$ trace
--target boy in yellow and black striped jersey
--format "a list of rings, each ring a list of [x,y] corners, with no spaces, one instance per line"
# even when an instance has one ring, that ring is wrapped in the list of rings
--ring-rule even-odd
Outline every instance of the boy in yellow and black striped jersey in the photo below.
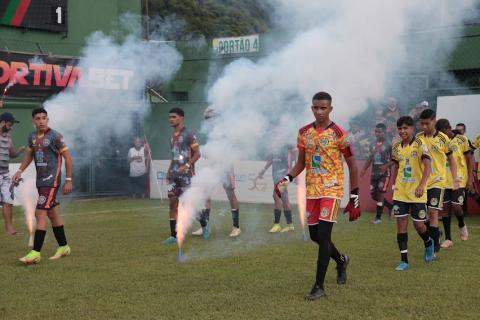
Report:
[[[429,223],[429,232],[435,244],[435,252],[439,252],[440,248],[438,220],[438,216],[443,207],[444,190],[447,187],[446,182],[447,170],[445,165],[448,161],[453,181],[452,190],[458,190],[460,179],[457,175],[457,169],[455,160],[453,157],[449,142],[450,139],[443,133],[435,129],[436,119],[435,111],[431,109],[426,109],[420,115],[420,123],[423,131],[416,135],[428,146],[432,160],[431,163],[432,170],[427,183],[427,200]]]
[[[452,131],[449,121],[446,119],[439,119],[436,124],[436,129],[442,132],[448,136],[450,140],[450,146],[457,165],[457,174],[460,179],[460,185],[458,190],[452,190],[453,184],[448,163],[446,163],[447,171],[447,189],[445,190],[444,205],[442,216],[442,221],[444,226],[445,236],[445,240],[441,245],[442,248],[447,248],[452,246],[450,223],[451,223],[451,213],[453,212],[457,218],[460,232],[460,239],[464,241],[468,240],[468,229],[464,222],[463,204],[466,198],[465,187],[470,191],[473,190],[473,174],[471,166],[472,162],[472,155],[470,146],[467,137],[457,132]]]
[[[401,255],[401,261],[395,270],[399,271],[403,271],[409,268],[407,243],[408,243],[408,235],[407,231],[408,223],[408,217],[410,214],[415,228],[424,242],[425,248],[424,258],[426,262],[432,261],[434,256],[434,243],[430,236],[425,223],[427,219],[427,210],[426,206],[427,198],[427,181],[429,177],[431,168],[431,158],[428,149],[421,139],[414,137],[414,126],[413,119],[408,116],[403,116],[397,120],[397,128],[401,141],[394,144],[392,151],[392,160],[394,163],[392,171],[395,183],[393,187],[394,191],[393,196],[393,212],[397,220],[397,240]]]

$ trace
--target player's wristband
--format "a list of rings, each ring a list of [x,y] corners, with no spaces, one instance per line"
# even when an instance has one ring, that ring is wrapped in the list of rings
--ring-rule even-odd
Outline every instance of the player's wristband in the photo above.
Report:
[[[186,168],[190,168],[191,167],[189,163],[187,163],[184,165],[188,167]]]
[[[22,173],[23,173],[23,169],[22,171],[20,168],[16,171]]]
[[[67,177],[66,176],[65,181],[72,181],[72,178],[71,177]]]
[[[292,175],[288,174],[284,177],[284,179],[288,179],[289,182],[292,182],[294,178]]]

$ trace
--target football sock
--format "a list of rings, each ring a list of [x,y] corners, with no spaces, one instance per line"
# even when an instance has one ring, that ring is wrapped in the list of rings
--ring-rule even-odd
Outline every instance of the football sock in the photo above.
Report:
[[[171,235],[172,237],[176,237],[176,220],[174,219],[170,219],[170,225]]]
[[[344,257],[340,253],[333,243],[332,241],[331,243],[331,253],[330,257],[338,264],[342,264],[344,261]]]
[[[456,215],[456,217],[458,221],[458,227],[461,228],[465,226],[464,219],[464,215],[462,214],[458,214],[460,215]]]
[[[407,250],[408,244],[408,233],[398,233],[397,235],[397,239],[398,245],[401,255],[401,261],[408,263],[408,248]]]
[[[425,247],[427,247],[431,245],[433,240],[432,239],[429,234],[428,230],[426,231],[425,232],[421,234],[419,232],[419,235],[422,239],[424,242]]]
[[[333,223],[321,221],[319,221],[318,228],[318,244],[319,246],[317,262],[316,281],[316,285],[323,289],[325,276],[327,271],[331,253],[331,234]]]
[[[40,252],[42,248],[44,241],[46,233],[46,230],[41,230],[37,229],[36,231],[35,229],[34,239],[34,243],[33,250]]]
[[[204,218],[208,221],[209,221],[210,215],[210,209],[206,208],[207,209],[203,209],[202,212]]]
[[[232,218],[233,224],[234,227],[239,228],[239,209],[231,209]]]
[[[276,224],[280,223],[281,214],[281,210],[279,209],[274,209],[274,223]]]
[[[292,214],[291,210],[284,210],[284,214],[287,224],[292,224]]]
[[[438,226],[429,226],[428,228],[430,236],[433,240],[435,248],[435,252],[439,252],[438,251],[440,247],[439,238],[439,230]]]
[[[381,220],[381,216],[383,212],[384,206],[383,208],[383,203],[381,202],[377,202],[376,209],[376,215],[375,220]]]
[[[64,226],[62,224],[61,226],[57,226],[52,228],[56,239],[58,243],[59,246],[63,246],[67,245],[67,242],[64,230]]]
[[[442,217],[442,222],[444,227],[445,237],[446,240],[451,240],[451,217],[449,216],[444,216],[446,217]]]

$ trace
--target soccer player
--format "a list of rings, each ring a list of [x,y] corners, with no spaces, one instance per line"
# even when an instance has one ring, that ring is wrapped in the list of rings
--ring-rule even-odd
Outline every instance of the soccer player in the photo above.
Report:
[[[382,167],[390,161],[391,157],[391,145],[385,140],[386,134],[386,126],[382,123],[378,123],[375,128],[375,132],[376,142],[370,151],[370,154],[361,172],[361,177],[364,176],[368,168],[372,165],[370,185],[370,191],[372,199],[376,202],[376,215],[372,223],[376,224],[381,223],[381,217],[385,205],[389,211],[392,210],[393,205],[385,199],[385,193],[389,184],[390,178],[390,169],[382,170]]]
[[[11,178],[9,172],[9,159],[18,157],[25,149],[25,146],[21,146],[17,151],[14,146],[11,137],[10,131],[11,131],[15,123],[19,123],[10,112],[6,112],[0,115],[0,202],[2,205],[3,216],[4,220],[5,230],[7,234],[13,235],[20,234],[13,228],[13,217],[12,210],[14,199],[14,195],[11,191]]]
[[[316,280],[310,292],[304,297],[308,300],[313,300],[325,296],[324,281],[330,258],[334,259],[337,264],[337,283],[342,285],[346,283],[347,278],[346,269],[349,262],[349,257],[340,253],[331,240],[331,236],[333,225],[337,220],[338,212],[344,189],[344,177],[342,155],[345,160],[349,169],[350,185],[350,200],[344,212],[350,212],[350,221],[356,220],[361,214],[359,205],[358,188],[358,170],[348,138],[348,133],[339,126],[330,120],[330,114],[333,110],[331,95],[325,92],[318,92],[313,96],[311,109],[315,118],[314,122],[300,129],[298,135],[298,157],[295,165],[286,176],[276,184],[275,191],[279,197],[282,192],[294,178],[306,168],[306,177],[307,219],[311,240],[318,244],[318,254],[316,276]]]
[[[287,189],[286,188],[279,198],[275,192],[273,192],[274,206],[274,223],[269,232],[272,233],[294,231],[294,226],[292,220],[292,212]],[[285,145],[277,151],[271,154],[264,167],[257,176],[256,179],[263,179],[263,176],[270,166],[272,166],[272,175],[274,184],[282,179],[288,172],[291,167],[293,148],[291,145]],[[280,225],[280,221],[282,209],[283,209],[286,222],[286,225],[283,229]]]
[[[392,160],[394,163],[392,171],[395,183],[393,187],[394,191],[393,198],[393,211],[397,221],[397,240],[401,256],[401,261],[395,269],[397,271],[403,271],[409,269],[408,252],[408,216],[411,215],[415,229],[424,242],[425,249],[424,258],[426,262],[432,261],[434,254],[434,244],[430,236],[425,223],[427,219],[427,210],[426,206],[427,198],[427,183],[431,169],[431,159],[428,148],[421,139],[414,136],[414,124],[413,119],[409,116],[402,116],[397,121],[397,127],[401,142],[395,143],[392,149]]]
[[[222,181],[222,186],[224,190],[229,201],[231,207],[232,223],[232,230],[229,236],[233,238],[239,236],[242,231],[239,224],[239,203],[235,193],[235,175],[233,166],[231,166],[229,170],[224,174]],[[213,125],[214,121],[219,115],[212,107],[208,107],[204,113],[204,119],[206,124],[210,127]],[[211,205],[211,199],[209,198],[206,202],[205,207],[202,211],[202,219],[209,221],[210,217]],[[191,234],[199,236],[203,235],[203,228],[200,228]]]
[[[18,183],[23,171],[27,168],[30,163],[34,160],[36,169],[36,184],[39,195],[35,213],[37,226],[34,235],[33,249],[25,256],[19,259],[23,264],[34,264],[40,262],[41,258],[41,251],[45,238],[47,226],[47,216],[51,222],[54,234],[59,246],[55,254],[49,259],[54,260],[70,255],[71,250],[67,242],[64,230],[63,222],[56,197],[61,181],[62,157],[65,161],[65,166],[66,176],[63,188],[63,193],[68,195],[72,190],[72,171],[73,165],[72,158],[62,135],[58,132],[48,127],[49,118],[46,110],[42,108],[37,108],[32,111],[33,124],[37,129],[29,135],[28,142],[28,148],[18,170],[13,177],[13,182]]]
[[[191,184],[191,179],[194,173],[194,167],[195,163],[200,157],[199,145],[196,136],[184,126],[184,112],[182,108],[174,107],[169,112],[169,122],[173,130],[170,142],[172,157],[167,174],[167,179],[169,183],[168,190],[170,222],[170,227],[171,235],[162,242],[168,244],[176,243],[176,224],[178,213],[178,208],[179,198]],[[200,222],[204,232],[203,235],[206,240],[209,236],[208,223],[203,217]]]
[[[452,190],[458,190],[460,179],[457,175],[457,170],[456,163],[449,145],[449,138],[443,133],[435,129],[436,121],[436,115],[434,110],[430,109],[426,109],[420,115],[420,121],[423,132],[416,134],[426,145],[430,153],[431,159],[431,171],[427,186],[428,225],[430,235],[434,242],[435,246],[435,253],[440,250],[438,219],[439,212],[443,207],[444,191],[446,187],[447,178],[446,177],[447,173],[446,166],[447,161],[450,168],[453,179],[453,183]]]
[[[459,187],[457,190],[453,190],[453,183],[450,172],[450,169],[447,162],[446,189],[444,199],[444,207],[442,213],[442,221],[444,226],[445,236],[446,240],[442,242],[441,247],[446,249],[454,245],[451,239],[451,213],[453,212],[457,218],[460,232],[460,239],[464,241],[468,240],[468,230],[464,220],[463,204],[466,198],[465,189],[473,190],[473,174],[471,166],[471,149],[466,136],[453,132],[448,119],[439,119],[436,124],[436,129],[448,136],[450,145],[457,167],[457,174],[460,180]]]

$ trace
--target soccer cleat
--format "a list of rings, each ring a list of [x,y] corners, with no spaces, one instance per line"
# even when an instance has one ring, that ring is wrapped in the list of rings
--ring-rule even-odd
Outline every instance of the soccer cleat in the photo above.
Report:
[[[468,240],[468,236],[469,236],[468,230],[466,225],[465,225],[461,228],[459,228],[460,234],[460,238],[462,241],[466,241]]]
[[[207,225],[204,227],[202,227],[202,232],[203,238],[204,240],[208,240],[210,235],[209,224],[207,221]]]
[[[274,224],[270,230],[269,232],[272,233],[276,233],[281,231],[282,229],[280,225],[281,224]]]
[[[71,254],[71,250],[69,246],[67,245],[63,246],[61,246],[58,248],[53,256],[48,259],[53,260],[57,260],[63,257],[69,256]]]
[[[382,221],[379,219],[374,219],[372,222],[372,224],[380,224]]]
[[[396,266],[395,271],[404,271],[408,269],[409,268],[409,264],[403,261],[401,261],[397,267]]]
[[[449,248],[453,246],[453,241],[452,241],[448,239],[444,241],[443,241],[441,245],[442,248]]]
[[[310,293],[305,296],[305,299],[311,301],[322,297],[326,297],[325,291],[319,286],[315,284],[311,290]]]
[[[427,247],[425,247],[424,258],[425,262],[429,262],[433,261],[435,257],[434,246],[433,240],[431,240],[431,244]]]
[[[294,231],[294,227],[293,224],[287,224],[280,232],[282,233],[287,232]]]
[[[177,242],[177,241],[176,237],[171,236],[161,242],[164,244],[173,244]]]
[[[346,284],[347,280],[347,275],[346,270],[348,265],[350,261],[350,259],[348,256],[344,255],[342,255],[343,261],[343,263],[337,265],[336,270],[337,268],[337,284],[342,285]]]
[[[238,237],[241,233],[242,232],[240,228],[234,227],[233,227],[231,232],[229,236],[232,237]]]
[[[19,261],[26,265],[36,264],[36,263],[40,262],[41,258],[41,256],[40,252],[33,250],[31,250],[27,255],[19,259]]]
[[[201,228],[197,229],[196,231],[192,232],[192,235],[197,236],[202,236],[203,234],[203,229]]]

